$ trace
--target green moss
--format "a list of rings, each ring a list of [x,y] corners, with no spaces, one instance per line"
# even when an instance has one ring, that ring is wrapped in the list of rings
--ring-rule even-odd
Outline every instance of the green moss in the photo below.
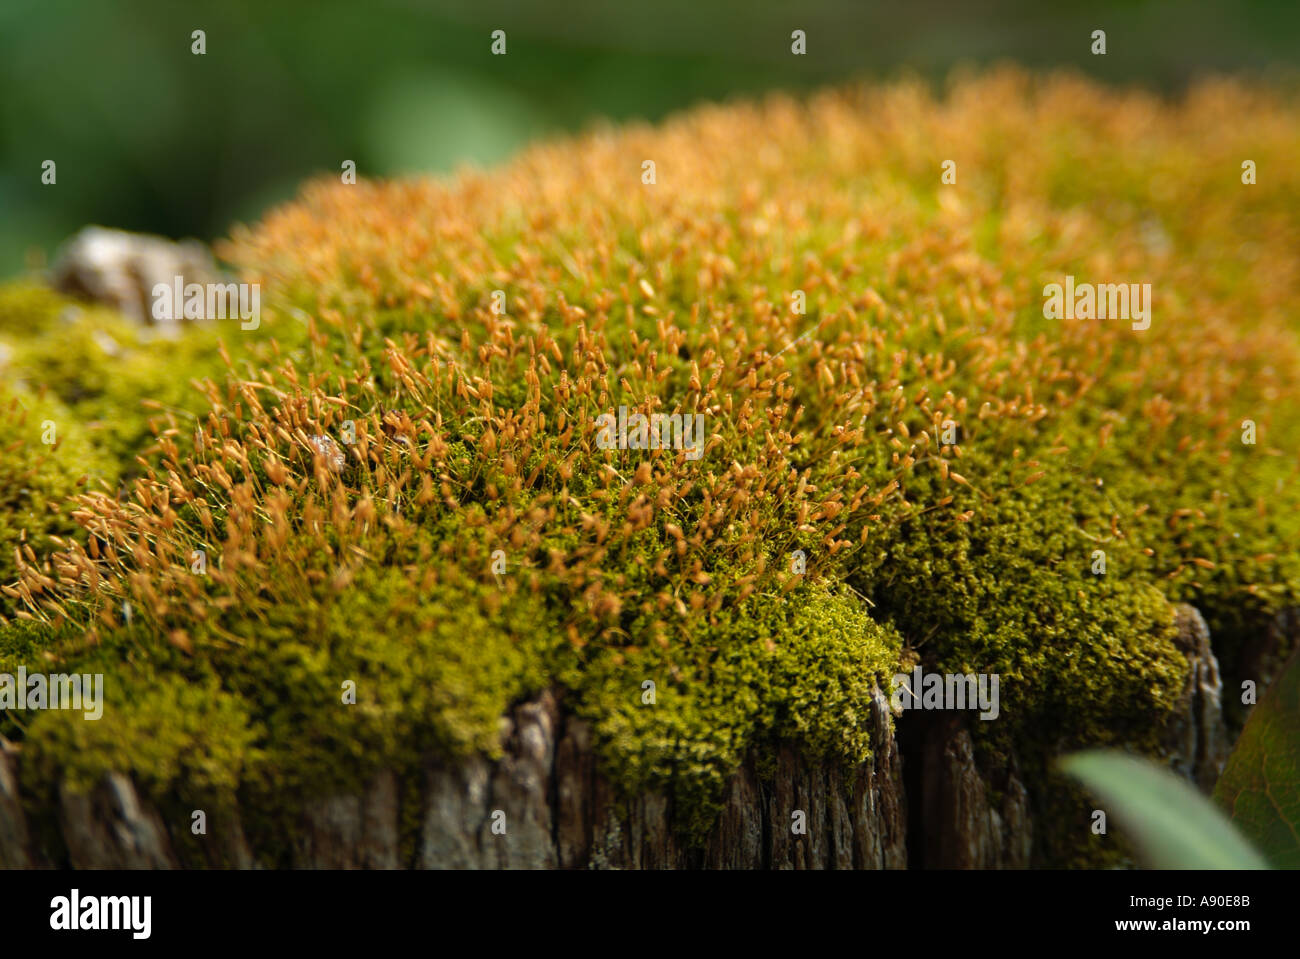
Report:
[[[76,711],[52,710],[44,714],[28,736],[23,756],[23,773],[26,780],[51,784],[61,776],[65,786],[81,793],[99,784],[105,772],[129,772],[149,795],[161,795],[178,786],[179,793],[196,797],[233,796],[256,736],[244,701],[221,690],[216,681],[196,682],[174,676],[133,673],[119,668],[105,678],[103,718],[89,721]],[[78,671],[91,671],[96,664],[86,663]]]
[[[550,685],[594,728],[602,764],[626,796],[647,788],[670,792],[693,839],[707,831],[727,780],[746,756],[792,740],[809,755],[856,763],[867,757],[870,689],[902,667],[1000,675],[1000,722],[973,724],[981,754],[994,766],[1014,751],[1035,801],[1049,863],[1119,861],[1123,852],[1088,850],[1080,797],[1047,771],[1057,751],[1109,742],[1155,752],[1188,667],[1173,643],[1173,601],[1204,609],[1229,673],[1245,638],[1300,597],[1300,502],[1293,450],[1300,426],[1277,412],[1296,393],[1295,238],[1294,110],[1255,100],[1240,129],[1292,131],[1291,139],[1235,133],[1207,147],[1197,130],[1223,125],[1214,96],[1176,107],[1055,80],[1000,74],[970,81],[941,106],[908,86],[685,117],[657,134],[685,174],[650,191],[624,173],[629,140],[592,138],[572,146],[569,164],[530,153],[480,188],[422,182],[308,187],[301,202],[233,241],[229,256],[264,286],[265,329],[236,341],[228,368],[209,329],[164,346],[92,310],[76,315],[32,290],[0,300],[0,337],[27,310],[33,341],[10,349],[24,382],[45,388],[134,481],[132,503],[97,498],[79,516],[104,549],[72,544],[42,605],[46,634],[9,634],[10,656],[102,663],[111,676],[160,686],[115,727],[126,740],[144,735],[176,705],[175,677],[212,694],[241,748],[224,752],[194,740],[261,819],[248,829],[280,862],[297,804],[322,791],[354,791],[380,766],[410,772],[426,757],[496,753],[500,715]],[[1139,337],[1123,323],[1064,323],[1044,318],[1039,290],[1066,274],[1152,280],[1160,319]],[[598,449],[591,421],[620,407],[704,415],[710,447],[698,461],[667,451]],[[164,741],[159,751],[123,745],[107,755],[165,799],[192,778]],[[1245,144],[1274,154],[1275,181],[1245,192],[1217,173]],[[25,734],[46,743],[25,776],[54,777],[70,734],[39,716]],[[963,159],[961,189],[939,190],[928,145],[941,135]],[[1254,249],[1249,269],[1216,267],[1241,252],[1216,245],[1241,224],[1276,241]],[[333,436],[347,456],[337,473],[311,447],[314,436]],[[1139,116],[1147,139],[1133,152],[1110,115]],[[1240,419],[1257,420],[1261,442],[1241,444]],[[209,554],[207,576],[189,573],[193,549]],[[508,292],[506,316],[489,309],[493,289]],[[405,808],[403,855],[411,854],[414,828]],[[343,682],[356,682],[356,705],[341,702]],[[807,312],[791,311],[794,290],[807,293]],[[165,406],[138,419],[141,396]]]
[[[0,383],[0,586],[12,588],[17,578],[15,550],[30,549],[34,557],[43,557],[54,548],[54,537],[66,537],[78,530],[65,504],[86,483],[114,483],[118,465],[94,445],[84,427],[61,402],[48,394],[40,395]],[[20,597],[0,591],[0,619],[12,617],[20,607]]]
[[[97,446],[127,474],[136,472],[135,457],[149,451],[156,429],[179,426],[192,431],[195,418],[207,409],[207,401],[196,385],[210,379],[223,382],[228,368],[222,352],[223,348],[236,364],[256,356],[259,363],[271,361],[280,348],[300,344],[305,332],[287,318],[274,323],[278,341],[252,337],[231,323],[191,323],[172,333],[145,326],[106,307],[88,305],[32,284],[0,285],[0,369],[9,380],[33,391],[45,392],[64,404]]]
[[[0,339],[6,342],[17,340],[25,341],[46,335],[57,326],[62,312],[70,306],[70,302],[44,285],[22,282],[0,284]]]
[[[607,750],[615,780],[632,794],[642,789],[670,791],[685,811],[685,827],[697,839],[712,825],[726,782],[753,749],[783,742],[797,743],[809,757],[858,764],[869,758],[871,690],[893,670],[899,652],[899,636],[872,621],[857,598],[829,591],[824,585],[806,585],[783,597],[754,598],[699,625],[699,633],[682,647],[650,645],[630,653],[608,652],[578,659],[557,675],[579,694],[574,708],[592,724]],[[654,701],[651,705],[645,682],[653,682]]]
[[[1173,609],[1149,579],[1135,574],[1133,545],[1101,534],[1111,511],[1104,489],[1062,470],[1025,486],[1028,471],[1013,460],[991,460],[982,452],[963,457],[962,466],[974,487],[1000,490],[994,502],[981,504],[976,490],[960,494],[952,509],[979,507],[967,522],[945,511],[907,516],[873,540],[871,553],[853,576],[877,603],[876,615],[890,618],[916,640],[928,667],[942,672],[998,674],[1004,722],[995,725],[1017,738],[1022,754],[1035,739],[1038,752],[1053,751],[1076,742],[1136,742],[1153,734],[1172,707],[1186,675],[1186,662],[1173,643]],[[908,498],[926,501],[925,479],[905,489]],[[1106,551],[1106,574],[1094,574],[1094,550]]]

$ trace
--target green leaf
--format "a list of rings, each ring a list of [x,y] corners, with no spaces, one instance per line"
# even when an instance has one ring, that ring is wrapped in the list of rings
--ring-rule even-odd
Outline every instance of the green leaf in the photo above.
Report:
[[[1063,771],[1082,782],[1105,806],[1104,811],[1124,828],[1125,834],[1136,844],[1145,867],[1162,869],[1268,869],[1266,861],[1256,852],[1227,817],[1188,783],[1151,762],[1117,752],[1097,750],[1073,754],[1059,761]]]
[[[1215,788],[1214,798],[1246,836],[1250,837],[1276,868],[1300,868],[1300,655],[1299,651],[1290,661],[1259,704],[1255,706]]]

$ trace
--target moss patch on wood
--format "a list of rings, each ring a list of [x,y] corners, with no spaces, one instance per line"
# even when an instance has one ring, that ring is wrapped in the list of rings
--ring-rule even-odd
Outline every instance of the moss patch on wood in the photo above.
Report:
[[[362,783],[367,770],[496,749],[497,720],[510,704],[553,684],[595,729],[606,767],[625,790],[667,789],[700,833],[744,754],[780,738],[847,762],[865,759],[868,696],[904,664],[1001,675],[1002,720],[982,733],[1029,756],[1105,741],[1151,749],[1187,672],[1172,637],[1172,600],[1203,609],[1228,665],[1246,634],[1298,599],[1296,423],[1285,411],[1296,395],[1300,230],[1300,113],[1269,91],[1207,83],[1178,102],[1002,70],[957,81],[942,99],[911,83],[695,111],[662,125],[535,147],[501,170],[448,181],[309,183],[299,201],[236,233],[221,252],[263,287],[263,326],[254,332],[195,330],[170,351],[114,333],[138,359],[117,362],[82,351],[71,368],[50,350],[23,353],[24,381],[70,404],[74,425],[100,431],[82,472],[103,452],[131,479],[127,492],[88,487],[61,508],[80,533],[20,559],[5,615],[35,617],[0,628],[0,663],[40,658],[68,669],[102,668],[113,677],[103,726],[84,731],[54,715],[3,720],[5,734],[26,741],[23,775],[38,783],[123,767],[158,795],[199,788],[293,797]],[[1153,284],[1153,323],[1139,332],[1122,320],[1045,320],[1041,289],[1066,277]],[[600,448],[595,422],[618,409],[705,417],[706,451]],[[37,344],[67,341],[40,295],[0,296],[0,328],[38,330]],[[186,389],[138,420],[138,398],[182,382]],[[1253,187],[1238,180],[1243,157],[1267,171]],[[958,185],[940,184],[942,160],[957,160]],[[642,160],[657,160],[658,183],[641,183]],[[344,454],[337,470],[320,436]],[[8,506],[7,529],[29,522]]]

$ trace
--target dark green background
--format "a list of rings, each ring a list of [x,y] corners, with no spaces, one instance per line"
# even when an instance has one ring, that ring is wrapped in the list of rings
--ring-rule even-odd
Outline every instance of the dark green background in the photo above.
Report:
[[[689,104],[775,88],[797,90],[852,77],[890,77],[907,68],[938,82],[954,64],[1012,61],[1040,69],[1070,65],[1113,83],[1137,82],[1170,93],[1207,71],[1293,77],[1300,54],[1300,4],[1226,0],[1098,3],[804,0],[348,0],[0,0],[0,277],[43,262],[68,235],[89,223],[210,240],[291,195],[304,177],[354,159],[363,177],[498,162],[537,136],[579,129],[601,117],[657,119]],[[1089,34],[1096,27],[1107,30],[1108,55],[1092,57]],[[489,33],[498,27],[508,33],[508,55],[491,56]],[[790,55],[790,32],[797,27],[808,32],[808,55]],[[58,185],[40,184],[41,162],[57,161]],[[207,55],[192,56],[190,33],[206,30]]]

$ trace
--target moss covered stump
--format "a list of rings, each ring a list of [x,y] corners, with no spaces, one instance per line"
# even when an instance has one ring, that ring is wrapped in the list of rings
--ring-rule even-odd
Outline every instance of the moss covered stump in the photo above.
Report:
[[[218,252],[262,290],[261,325],[200,324],[167,338],[27,285],[0,293],[7,444],[0,480],[1,670],[104,675],[104,716],[10,709],[1,714],[0,839],[40,864],[339,866],[1058,866],[1126,863],[1123,845],[1089,830],[1089,803],[1051,768],[1062,751],[1110,743],[1161,758],[1205,785],[1240,718],[1234,692],[1294,645],[1300,575],[1296,406],[1300,325],[1300,112],[1279,93],[1216,81],[1173,101],[1008,70],[957,79],[941,97],[912,82],[695,110],[654,129],[635,127],[534,147],[503,169],[445,180],[307,184],[299,200],[234,233]],[[916,671],[999,678],[997,716],[898,709],[895,677]],[[1066,284],[1149,284],[1148,322],[1054,314],[1046,290]],[[133,851],[95,853],[108,820]],[[27,427],[37,418],[57,424],[56,445]],[[1242,160],[1258,164],[1258,184],[1242,184]]]

